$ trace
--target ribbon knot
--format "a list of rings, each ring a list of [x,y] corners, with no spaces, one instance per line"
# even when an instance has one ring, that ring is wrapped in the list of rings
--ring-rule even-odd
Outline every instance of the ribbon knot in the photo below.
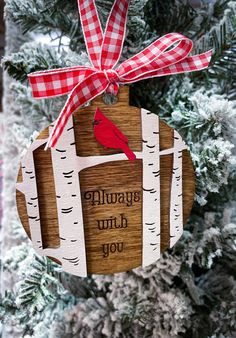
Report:
[[[80,17],[87,50],[92,66],[90,67],[76,67],[57,69],[29,74],[29,81],[32,88],[32,93],[35,98],[45,98],[68,94],[68,98],[58,118],[50,135],[46,148],[55,146],[67,123],[71,115],[82,106],[86,103],[105,92],[111,93],[117,95],[120,85],[130,84],[144,79],[200,70],[207,68],[211,59],[212,51],[208,51],[202,54],[191,56],[189,55],[193,47],[193,42],[186,37],[178,33],[170,33],[158,39],[139,53],[117,66],[121,55],[125,36],[128,9],[130,0],[115,0],[114,4],[107,22],[105,32],[103,32],[96,8],[95,4],[95,0],[78,0]]]
[[[118,73],[114,70],[110,69],[111,70],[104,70],[104,72],[109,83],[112,84],[117,83],[119,81],[119,77]]]
[[[107,69],[109,70],[104,70],[104,73],[108,82],[109,82],[109,85],[106,91],[111,94],[116,95],[118,94],[119,88],[119,81],[120,79],[118,74],[115,70],[111,69]]]

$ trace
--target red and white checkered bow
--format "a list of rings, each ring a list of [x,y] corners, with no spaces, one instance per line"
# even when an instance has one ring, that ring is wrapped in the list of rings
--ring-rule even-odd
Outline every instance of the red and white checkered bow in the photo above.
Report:
[[[193,43],[189,38],[177,33],[169,33],[155,41],[141,52],[122,63],[117,66],[122,51],[125,35],[128,9],[130,0],[116,0],[112,8],[104,33],[103,33],[94,0],[78,0],[80,16],[88,54],[93,67],[76,67],[57,69],[32,73],[28,75],[34,98],[47,98],[61,95],[70,94],[54,126],[48,142],[47,147],[54,147],[63,131],[70,116],[80,107],[105,91],[117,95],[120,84],[125,85],[144,79],[200,70],[208,67],[211,57],[212,51],[197,55],[192,56],[188,56],[192,49]]]

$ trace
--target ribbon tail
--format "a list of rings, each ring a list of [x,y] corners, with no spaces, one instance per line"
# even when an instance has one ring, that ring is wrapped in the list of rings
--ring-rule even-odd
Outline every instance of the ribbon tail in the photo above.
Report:
[[[56,146],[57,142],[64,130],[69,119],[72,114],[82,106],[99,95],[106,91],[109,84],[104,74],[102,73],[97,73],[93,74],[81,82],[73,89],[68,98],[53,128],[46,145],[45,150],[52,147]]]

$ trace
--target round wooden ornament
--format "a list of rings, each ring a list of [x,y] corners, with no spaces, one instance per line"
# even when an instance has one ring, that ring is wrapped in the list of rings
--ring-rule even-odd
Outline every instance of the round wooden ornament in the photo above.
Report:
[[[195,189],[195,175],[189,152],[180,135],[165,123],[156,115],[144,109],[129,106],[129,87],[121,87],[118,97],[118,102],[113,105],[106,105],[101,97],[96,98],[90,105],[78,111],[69,121],[55,148],[44,150],[52,126],[47,127],[32,144],[22,161],[18,176],[16,196],[18,210],[21,221],[27,234],[31,239],[35,250],[40,255],[49,257],[61,264],[65,271],[80,276],[91,274],[107,274],[125,271],[141,266],[146,266],[158,260],[162,251],[172,247],[182,235],[183,227],[191,211]],[[116,124],[129,140],[129,146],[138,158],[134,161],[129,161],[123,152],[105,148],[96,141],[93,131],[94,114],[97,107],[112,121]]]

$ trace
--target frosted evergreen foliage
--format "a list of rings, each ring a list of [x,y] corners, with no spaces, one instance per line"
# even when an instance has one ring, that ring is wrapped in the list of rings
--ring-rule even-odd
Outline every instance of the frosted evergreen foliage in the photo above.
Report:
[[[33,100],[26,76],[31,72],[75,65],[89,65],[79,21],[76,0],[39,0],[6,0],[5,16],[26,34],[23,39],[19,32],[20,47],[7,54],[2,61],[3,67],[14,80],[7,82],[6,91],[13,98],[9,109],[5,103],[6,119],[12,135],[7,140],[9,152],[2,150],[6,165],[5,174],[5,216],[11,220],[7,226],[11,229],[15,244],[3,252],[1,264],[4,272],[12,275],[12,283],[3,291],[0,303],[0,319],[8,329],[4,338],[15,337],[8,327],[17,329],[22,337],[49,338],[151,338],[209,338],[230,338],[236,336],[236,202],[236,112],[235,91],[236,47],[235,32],[236,26],[234,1],[220,0],[189,1],[175,0],[160,1],[152,0],[131,0],[126,41],[122,58],[130,56],[143,48],[157,37],[171,31],[178,31],[194,39],[196,51],[204,51],[209,48],[215,49],[211,66],[208,71],[143,81],[131,86],[131,103],[157,113],[181,134],[188,145],[196,172],[196,200],[189,220],[181,239],[172,250],[164,253],[159,261],[149,267],[135,269],[129,272],[105,276],[90,276],[85,279],[69,275],[63,272],[60,266],[48,259],[36,256],[18,220],[13,192],[16,173],[8,163],[22,156],[38,133],[58,116],[66,97],[44,100]],[[103,26],[114,0],[96,0]],[[8,34],[7,46],[11,38]],[[46,36],[47,44],[43,42]]]
[[[171,124],[178,127],[182,136],[186,139],[192,155],[192,159],[196,169],[197,181],[197,200],[202,205],[206,203],[206,198],[209,192],[219,192],[220,187],[228,182],[228,176],[234,176],[236,160],[234,148],[235,148],[236,133],[236,105],[234,101],[229,101],[225,95],[218,95],[220,89],[214,85],[211,90],[199,89],[195,88],[190,80],[186,79],[180,87],[176,81],[167,93],[167,100],[165,97],[162,109],[162,116]]]
[[[29,42],[22,45],[19,52],[8,55],[3,58],[2,63],[3,66],[13,78],[22,82],[27,81],[27,75],[32,72],[42,70],[52,69],[56,68],[69,67],[75,65],[81,65],[90,66],[87,55],[82,51],[79,55],[73,52],[68,53],[63,49],[60,50],[60,53],[55,47],[35,42]]]

